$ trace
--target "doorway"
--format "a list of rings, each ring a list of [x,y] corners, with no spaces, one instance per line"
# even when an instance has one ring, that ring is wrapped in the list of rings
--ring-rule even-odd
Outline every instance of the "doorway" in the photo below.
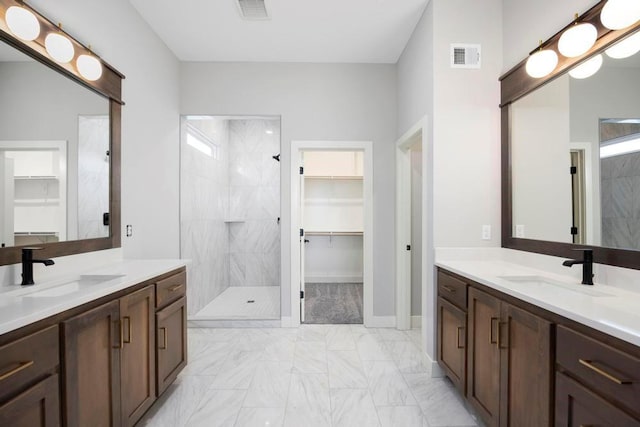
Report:
[[[291,157],[291,284],[291,327],[304,323],[362,323],[366,326],[371,321],[373,308],[373,259],[372,206],[373,195],[372,176],[372,142],[293,141]]]

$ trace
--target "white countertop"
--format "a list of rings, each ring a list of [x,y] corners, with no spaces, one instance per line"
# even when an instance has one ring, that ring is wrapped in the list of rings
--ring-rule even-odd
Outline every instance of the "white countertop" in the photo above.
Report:
[[[640,293],[633,292],[617,287],[598,284],[592,286],[582,285],[575,279],[501,260],[440,260],[435,263],[440,267],[501,292],[509,295],[633,344],[640,347]],[[533,277],[552,281],[558,285],[546,284],[538,285],[518,280]]]
[[[183,260],[123,260],[97,268],[81,271],[76,275],[44,283],[38,283],[36,278],[36,284],[28,287],[14,286],[4,286],[0,288],[0,335],[114,293],[186,265],[189,261]]]

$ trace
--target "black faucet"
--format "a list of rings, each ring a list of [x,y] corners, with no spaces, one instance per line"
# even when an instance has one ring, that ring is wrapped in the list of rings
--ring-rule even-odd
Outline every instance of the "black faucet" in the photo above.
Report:
[[[564,261],[562,265],[565,266],[570,267],[576,264],[582,264],[583,269],[583,273],[582,284],[587,285],[593,285],[593,249],[575,249],[583,252],[583,260],[568,260]]]
[[[33,274],[33,263],[41,263],[46,266],[50,266],[55,264],[53,260],[49,259],[40,260],[36,259],[33,259],[33,251],[42,249],[43,248],[32,247],[22,248],[22,286],[34,285]]]

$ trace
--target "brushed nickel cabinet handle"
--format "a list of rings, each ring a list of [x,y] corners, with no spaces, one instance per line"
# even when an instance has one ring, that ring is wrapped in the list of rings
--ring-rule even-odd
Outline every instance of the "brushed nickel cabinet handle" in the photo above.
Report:
[[[456,293],[456,290],[453,288],[449,286],[445,285],[443,285],[442,288],[451,293]]]
[[[595,372],[604,377],[617,384],[622,385],[632,384],[632,381],[626,380],[622,380],[609,373],[602,369],[595,366],[593,361],[583,359],[579,359],[579,363]]]
[[[465,348],[465,344],[460,344],[460,332],[465,330],[465,327],[459,326],[461,327],[457,327],[457,348],[459,349],[463,349]]]
[[[499,341],[494,338],[494,329],[497,329],[497,325],[495,328],[493,324],[497,324],[499,320],[499,318],[495,317],[491,317],[490,322],[490,343],[493,344],[497,344],[498,342]]]
[[[123,326],[125,320],[127,324],[127,329],[128,333],[126,341],[123,337],[123,343],[131,343],[132,341],[132,332],[131,319],[128,315],[123,318]],[[124,330],[124,325],[123,327],[123,332]]]
[[[0,381],[4,380],[34,365],[34,361],[29,361],[27,362],[20,362],[18,366],[10,371],[0,375]]]
[[[158,348],[163,350],[166,349],[167,349],[167,339],[168,341],[167,334],[167,329],[163,327],[158,329],[162,331],[163,331],[163,346],[161,347]]]
[[[169,290],[169,292],[174,292],[183,287],[183,284],[178,284],[180,285],[175,285],[170,287]]]

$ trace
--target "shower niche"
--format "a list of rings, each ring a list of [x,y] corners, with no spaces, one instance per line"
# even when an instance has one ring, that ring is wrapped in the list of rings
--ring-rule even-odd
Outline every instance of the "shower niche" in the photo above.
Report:
[[[279,321],[280,317],[280,118],[271,117],[184,116],[181,122],[181,181],[180,185],[181,225],[181,258],[191,259],[188,315],[191,322],[244,321],[248,320]]]

